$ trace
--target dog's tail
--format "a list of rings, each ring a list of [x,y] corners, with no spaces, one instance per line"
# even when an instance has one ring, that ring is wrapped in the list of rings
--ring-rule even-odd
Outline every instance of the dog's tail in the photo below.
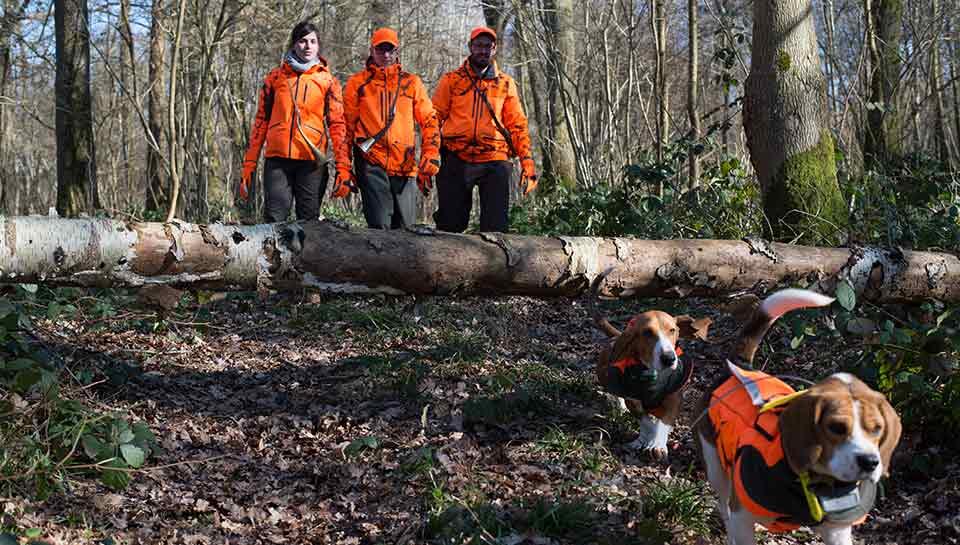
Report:
[[[767,331],[779,317],[793,310],[804,308],[827,306],[833,302],[834,298],[807,290],[799,289],[786,289],[774,293],[765,300],[754,313],[750,320],[746,323],[732,349],[730,356],[730,361],[735,362],[751,363],[756,352]]]
[[[608,321],[607,318],[601,315],[597,306],[598,291],[601,284],[609,274],[613,271],[613,267],[608,267],[592,281],[590,295],[588,298],[588,303],[591,315],[594,321],[594,325],[611,337],[616,337],[622,333]]]

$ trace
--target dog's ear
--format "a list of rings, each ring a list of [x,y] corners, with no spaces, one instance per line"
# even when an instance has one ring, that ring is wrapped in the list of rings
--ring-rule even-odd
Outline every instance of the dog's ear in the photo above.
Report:
[[[822,454],[823,450],[818,432],[818,424],[826,401],[815,392],[810,392],[791,401],[780,416],[780,430],[784,454],[788,463],[795,472],[800,473],[807,471],[818,461]]]
[[[885,475],[888,475],[893,452],[899,442],[902,431],[902,427],[900,419],[893,407],[885,397],[878,394],[879,399],[878,404],[881,413],[885,422],[883,435],[879,444],[879,449]]]
[[[697,339],[703,341],[707,341],[709,327],[712,325],[712,319],[706,318],[695,319],[688,315],[682,315],[675,318],[680,331],[679,336],[686,339]]]
[[[636,338],[638,334],[637,328],[628,326],[615,340],[611,351],[610,358],[611,363],[616,362],[631,355]]]

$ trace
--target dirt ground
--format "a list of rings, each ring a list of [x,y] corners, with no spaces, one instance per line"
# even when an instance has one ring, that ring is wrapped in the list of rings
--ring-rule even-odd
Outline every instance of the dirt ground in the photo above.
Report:
[[[507,298],[496,299],[330,298],[305,295],[274,295],[263,301],[248,293],[200,304],[192,297],[162,319],[126,294],[111,298],[112,311],[96,317],[80,308],[75,316],[54,322],[37,320],[37,335],[72,369],[92,369],[94,381],[82,391],[88,404],[122,412],[151,426],[162,448],[122,492],[108,489],[93,478],[74,478],[63,492],[42,503],[18,497],[1,498],[4,525],[51,544],[112,543],[169,544],[444,544],[451,543],[554,544],[719,544],[725,542],[703,472],[695,458],[689,427],[693,403],[718,372],[725,346],[699,342],[684,343],[684,358],[695,358],[697,369],[685,396],[685,410],[672,438],[670,463],[661,465],[626,447],[636,437],[636,420],[614,413],[596,387],[592,366],[603,338],[590,326],[584,301]],[[856,544],[939,545],[960,542],[960,475],[955,455],[928,443],[908,428],[881,498],[868,521],[854,531]],[[758,361],[769,370],[817,379],[841,367],[859,348],[833,338],[814,339],[793,351],[783,328],[774,328]],[[734,319],[714,311],[710,301],[605,303],[615,323],[651,306],[715,318],[714,337],[723,337],[737,327]],[[818,543],[808,530],[784,536],[760,535],[760,544]],[[910,468],[911,457],[932,456],[945,460],[942,471],[927,475]]]

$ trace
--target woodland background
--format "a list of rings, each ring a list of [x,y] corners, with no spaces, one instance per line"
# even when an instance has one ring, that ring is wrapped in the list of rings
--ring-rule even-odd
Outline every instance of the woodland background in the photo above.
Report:
[[[702,2],[648,1],[335,2],[177,1],[131,2],[4,0],[0,45],[0,210],[7,214],[45,213],[59,202],[60,215],[87,212],[156,220],[166,214],[174,185],[182,187],[177,217],[198,222],[235,219],[234,190],[262,78],[281,58],[293,22],[312,18],[321,28],[322,52],[341,81],[364,65],[370,30],[386,23],[401,31],[404,68],[421,75],[431,91],[441,74],[458,66],[466,54],[465,37],[471,27],[484,23],[500,30],[499,64],[519,81],[546,186],[541,196],[557,186],[584,188],[621,186],[631,173],[654,186],[656,196],[732,175],[744,180],[741,192],[749,195],[753,170],[740,115],[751,58],[753,4],[732,0]],[[960,95],[956,75],[960,55],[953,30],[958,7],[947,0],[790,1],[791,9],[815,19],[819,77],[824,77],[826,116],[808,121],[833,135],[844,197],[851,207],[870,179],[863,176],[918,165],[902,159],[935,159],[941,172],[957,162],[960,127]],[[59,145],[55,117],[63,116]],[[58,28],[63,35],[59,55],[55,38]],[[817,61],[796,57],[795,64]],[[545,206],[536,200],[527,209]]]

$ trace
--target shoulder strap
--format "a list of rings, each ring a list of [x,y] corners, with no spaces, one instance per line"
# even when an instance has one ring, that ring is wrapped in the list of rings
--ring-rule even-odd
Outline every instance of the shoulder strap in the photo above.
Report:
[[[511,135],[507,129],[502,125],[497,116],[492,105],[489,101],[484,90],[481,89],[478,84],[479,78],[472,77],[468,72],[468,77],[477,93],[479,94],[487,108],[494,123],[496,128],[504,138],[512,155],[518,157],[519,155],[513,144]]]
[[[360,144],[360,149],[365,153],[370,150],[375,143],[384,136],[391,126],[395,118],[397,103],[402,91],[401,83],[404,76],[404,72],[398,70],[397,89],[391,102],[390,108],[388,113],[388,117],[384,125],[377,133]]]

